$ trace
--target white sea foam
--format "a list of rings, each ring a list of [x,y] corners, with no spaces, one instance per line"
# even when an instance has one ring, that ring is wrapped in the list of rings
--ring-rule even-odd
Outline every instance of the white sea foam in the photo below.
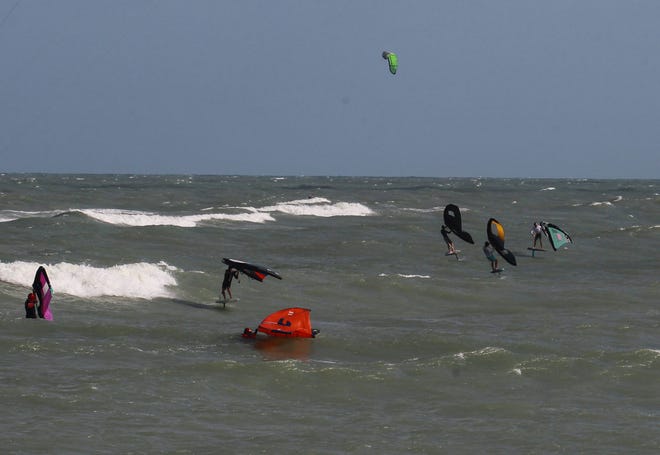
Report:
[[[242,213],[217,213],[219,209],[210,207],[201,210],[206,213],[191,215],[166,215],[150,212],[116,209],[83,209],[77,211],[97,220],[111,224],[134,227],[151,226],[165,226],[194,227],[203,222],[216,221],[225,221],[258,223],[275,222],[274,213],[284,213],[289,215],[327,217],[350,216],[368,216],[376,213],[363,204],[343,202],[333,203],[327,199],[319,197],[295,200],[261,208],[249,207],[241,207],[227,208],[234,211],[238,210]],[[208,213],[214,210],[216,213]]]
[[[375,212],[363,204],[358,203],[340,202],[334,203],[324,198],[312,198],[279,203],[275,205],[261,208],[258,212],[278,212],[290,215],[303,216],[331,217],[348,216],[369,216],[374,214]]]
[[[263,223],[276,221],[272,214],[277,213],[300,216],[332,217],[349,216],[366,216],[375,215],[374,211],[362,204],[358,203],[341,202],[333,203],[327,199],[319,197],[304,199],[294,200],[260,208],[250,207],[226,207],[222,208],[208,207],[201,209],[202,213],[189,215],[170,215],[144,211],[110,208],[71,209],[64,211],[38,211],[34,212],[5,210],[0,212],[0,223],[13,221],[18,219],[40,217],[51,217],[68,213],[80,213],[90,218],[109,224],[134,227],[159,226],[196,227],[201,223],[213,221],[222,221],[256,223]]]
[[[483,357],[508,353],[506,349],[498,347],[493,347],[490,346],[477,350],[464,353],[461,353],[464,358]]]
[[[17,219],[19,219],[14,215],[13,215],[7,212],[3,212],[1,213],[0,214],[0,223],[13,221]]]
[[[26,218],[40,218],[51,217],[61,213],[62,212],[56,211],[22,211],[6,210],[2,210],[0,213],[0,222],[8,222]]]
[[[394,275],[403,278],[418,278],[427,279],[432,278],[428,275],[424,275],[408,274],[402,274],[398,273]],[[378,277],[387,277],[392,275],[382,273],[378,275],[380,276]]]
[[[445,209],[441,208],[435,207],[433,208],[428,209],[412,208],[406,208],[400,209],[403,211],[417,213],[436,213],[441,211]]]
[[[621,231],[632,231],[636,232],[639,231],[644,228],[643,227],[639,225],[631,225],[633,226],[623,227],[619,227],[618,230]]]
[[[118,225],[131,226],[135,227],[142,226],[164,226],[195,227],[201,222],[217,220],[226,221],[238,221],[258,223],[263,223],[267,221],[275,221],[270,214],[257,211],[253,209],[246,209],[246,212],[237,214],[209,213],[194,215],[172,216],[174,215],[162,215],[150,212],[135,211],[115,209],[84,209],[78,211],[90,217],[106,223]]]
[[[539,191],[553,191],[557,189],[554,187],[546,187],[548,188],[544,188]]]
[[[614,203],[619,202],[623,200],[622,196],[619,195],[617,196],[611,200],[607,201],[599,201],[593,202],[589,205],[592,206],[602,206],[600,205],[608,206],[612,206],[613,204]]]
[[[119,297],[138,298],[173,297],[172,287],[178,285],[172,273],[176,269],[163,262],[158,264],[142,263],[122,264],[105,268],[95,267],[83,264],[59,263],[45,266],[56,296],[60,293],[83,297],[115,296]],[[43,264],[18,261],[9,263],[0,263],[0,280],[30,288],[37,268]]]

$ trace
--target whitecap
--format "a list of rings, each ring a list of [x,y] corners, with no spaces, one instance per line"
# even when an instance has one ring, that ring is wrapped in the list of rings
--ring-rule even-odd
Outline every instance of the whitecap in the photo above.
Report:
[[[435,213],[439,211],[441,210],[437,208],[426,209],[412,208],[403,208],[402,211],[417,213]]]
[[[40,218],[53,217],[62,213],[58,211],[24,211],[4,210],[0,212],[0,222],[9,222],[14,221],[19,219],[30,218]]]
[[[150,299],[160,297],[174,297],[172,289],[178,284],[172,273],[176,269],[163,262],[157,264],[143,263],[120,264],[108,267],[96,267],[84,264],[74,264],[62,262],[45,266],[54,290],[54,295],[61,293],[87,298],[103,296],[109,296]],[[0,263],[0,280],[18,285],[27,286],[32,282],[35,272],[41,263],[17,261],[9,263]]]
[[[282,203],[285,204],[298,205],[321,204],[329,204],[331,201],[325,198],[319,197],[310,197],[310,198],[294,200]]]
[[[544,188],[539,191],[553,191],[557,189],[554,187],[546,187],[548,188]]]
[[[594,206],[601,206],[599,205],[612,206],[613,204],[614,203],[619,202],[623,200],[623,197],[619,195],[612,199],[608,201],[600,201],[594,202],[589,205]]]
[[[431,278],[429,275],[425,275],[407,274],[403,274],[397,273],[396,276],[407,279],[414,278],[428,279]],[[387,277],[392,275],[390,275],[385,273],[381,273],[377,276],[382,277]]]
[[[239,221],[257,223],[262,223],[274,220],[270,214],[259,212],[253,209],[245,209],[246,213],[233,214],[213,213],[194,215],[163,215],[149,212],[115,209],[84,209],[78,211],[92,218],[110,224],[135,227],[154,226],[196,227],[200,222],[217,220],[224,221]]]
[[[509,352],[504,348],[488,346],[481,349],[476,350],[465,353],[462,353],[464,357],[483,357],[493,355],[497,355]]]
[[[273,206],[269,206],[259,209],[260,212],[278,212],[290,215],[303,216],[332,217],[347,216],[369,216],[374,214],[375,212],[363,204],[358,203],[342,202],[332,203],[328,200],[323,198],[313,198],[309,199],[297,200],[279,203]]]

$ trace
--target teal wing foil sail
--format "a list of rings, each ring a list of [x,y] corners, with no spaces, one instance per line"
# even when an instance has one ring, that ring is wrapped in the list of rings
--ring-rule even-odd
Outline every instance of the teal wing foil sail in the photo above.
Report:
[[[384,59],[388,61],[389,69],[390,73],[394,75],[396,74],[398,67],[398,58],[396,54],[391,52],[385,51],[383,51],[382,56]]]
[[[573,243],[571,238],[568,233],[563,230],[557,226],[551,223],[544,224],[550,243],[554,251],[557,251],[557,249],[569,243]]]
[[[444,210],[444,224],[456,235],[467,243],[474,244],[474,241],[469,233],[465,231],[463,231],[462,226],[461,214],[459,209],[457,205],[452,204],[448,204]]]
[[[227,265],[243,273],[251,278],[261,282],[268,276],[271,276],[280,280],[283,278],[276,272],[263,266],[257,265],[234,259],[224,258],[223,257],[222,262]]]
[[[487,236],[490,243],[497,252],[511,265],[516,266],[517,264],[515,256],[509,250],[505,248],[505,233],[503,225],[493,218],[490,218],[487,223]]]

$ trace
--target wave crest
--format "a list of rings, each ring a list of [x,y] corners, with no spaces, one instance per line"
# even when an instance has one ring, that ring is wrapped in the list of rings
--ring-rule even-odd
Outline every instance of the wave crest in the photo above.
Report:
[[[364,205],[359,203],[339,202],[335,203],[323,198],[312,198],[304,200],[296,200],[287,202],[279,203],[273,206],[265,207],[259,210],[265,212],[278,212],[290,215],[303,216],[332,217],[345,216],[369,216],[374,214],[373,210]]]
[[[174,215],[135,210],[108,208],[71,209],[64,211],[0,211],[0,222],[9,222],[20,219],[29,218],[45,218],[61,216],[72,214],[81,214],[97,221],[114,225],[134,227],[159,226],[171,226],[188,228],[197,226],[201,223],[219,221],[255,223],[263,223],[276,221],[272,214],[277,213],[298,216],[333,217],[348,216],[368,216],[376,214],[370,208],[360,203],[340,202],[333,203],[325,198],[316,197],[307,199],[294,200],[260,208],[250,207],[232,207],[220,208],[208,207],[200,210],[204,213],[188,215]],[[221,213],[224,209],[228,213]]]
[[[123,264],[104,268],[81,264],[62,263],[45,265],[55,293],[63,293],[80,297],[93,297],[108,296],[151,299],[159,297],[174,297],[172,287],[176,286],[177,282],[172,273],[176,269],[163,262],[158,264],[144,263]],[[42,263],[18,261],[9,263],[0,263],[0,280],[29,288],[32,283],[35,271]]]
[[[206,214],[177,216],[169,215],[162,215],[157,213],[114,209],[85,209],[78,211],[89,217],[105,223],[135,227],[157,226],[195,227],[201,222],[218,220],[260,223],[274,220],[270,214],[258,212],[254,210],[249,210],[245,213],[231,214],[210,213]]]

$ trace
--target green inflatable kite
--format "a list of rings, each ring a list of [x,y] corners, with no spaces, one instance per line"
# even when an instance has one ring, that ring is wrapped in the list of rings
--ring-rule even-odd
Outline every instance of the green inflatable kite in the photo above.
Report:
[[[383,51],[382,56],[382,57],[388,61],[389,66],[389,70],[393,75],[396,74],[398,66],[398,59],[396,54],[387,51]]]

